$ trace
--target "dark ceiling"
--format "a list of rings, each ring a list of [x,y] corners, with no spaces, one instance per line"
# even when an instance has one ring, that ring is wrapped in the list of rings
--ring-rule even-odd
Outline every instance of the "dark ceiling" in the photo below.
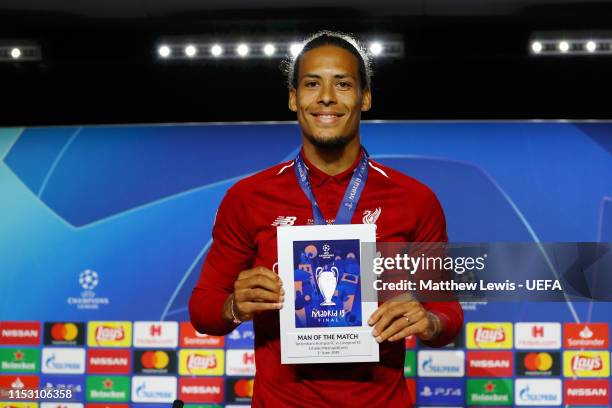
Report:
[[[163,1],[159,0],[63,1],[41,1],[3,0],[0,6],[0,40],[27,39],[41,43],[44,57],[40,63],[0,63],[0,86],[3,94],[0,126],[65,124],[279,120],[294,119],[286,107],[286,94],[278,60],[253,62],[221,60],[203,63],[159,64],[152,53],[159,38],[170,35],[195,35],[247,39],[256,36],[297,36],[323,28],[366,34],[395,33],[404,38],[406,55],[404,59],[383,61],[375,66],[373,109],[367,119],[421,119],[612,118],[610,107],[600,101],[612,94],[612,57],[533,58],[527,55],[528,39],[534,30],[612,30],[612,1],[579,1],[439,0],[398,2],[387,0],[321,1],[300,2],[283,0]]]

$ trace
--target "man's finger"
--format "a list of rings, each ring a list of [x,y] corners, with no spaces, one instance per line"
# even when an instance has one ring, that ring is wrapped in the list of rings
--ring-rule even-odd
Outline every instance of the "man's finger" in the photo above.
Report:
[[[398,317],[402,315],[406,312],[407,304],[395,304],[393,305],[387,308],[387,309],[379,320],[376,324],[372,333],[377,338],[388,326],[393,321]]]
[[[422,320],[414,324],[411,324],[389,338],[389,341],[395,341],[403,339],[409,336],[424,332],[428,329],[429,322]]]
[[[384,303],[377,308],[371,316],[368,321],[368,324],[371,326],[377,323],[381,316],[383,316],[389,305],[388,303]]]
[[[380,343],[394,336],[404,329],[411,325],[410,321],[402,315],[394,320],[391,324],[376,337],[376,342]]]
[[[281,298],[283,297],[277,293],[265,289],[257,288],[247,288],[245,289],[241,289],[235,292],[234,293],[236,303],[239,304],[246,302],[261,302],[278,303],[282,303]]]
[[[425,311],[421,308],[418,308],[420,309],[409,311],[407,311],[404,315],[407,319],[409,321],[413,324],[422,319],[426,319],[427,315]]]
[[[244,313],[250,314],[264,311],[273,310],[280,310],[282,307],[282,303],[273,303],[251,302],[242,302],[241,307]]]
[[[279,281],[273,280],[266,276],[262,275],[255,275],[250,278],[236,281],[235,286],[235,292],[244,289],[248,289],[261,288],[270,291],[274,293],[281,293],[282,288]]]
[[[279,275],[267,268],[260,266],[255,268],[244,271],[240,273],[237,280],[249,279],[254,276],[262,275],[274,281],[280,281]]]

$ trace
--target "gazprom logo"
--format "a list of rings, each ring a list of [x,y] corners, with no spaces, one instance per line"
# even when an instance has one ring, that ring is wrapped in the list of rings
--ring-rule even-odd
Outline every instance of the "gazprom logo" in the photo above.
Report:
[[[562,389],[561,380],[557,379],[537,379],[531,380],[521,379],[517,379],[515,386],[515,403],[520,406],[547,405],[560,405],[562,398]]]
[[[437,365],[433,362],[433,358],[431,357],[422,363],[422,367],[424,372],[442,373],[446,374],[447,373],[457,373],[461,370],[459,367],[450,365],[447,366],[443,365]]]
[[[444,351],[433,351],[421,350],[418,354],[418,375],[425,377],[463,377],[465,370],[464,364],[465,362],[465,353],[461,351],[448,350]]]
[[[43,364],[42,369],[42,373],[52,373],[59,374],[63,373],[68,374],[83,374],[85,370],[85,350],[77,348],[43,348],[42,357]]]
[[[177,377],[151,377],[138,376],[133,377],[132,390],[132,401],[137,402],[171,402],[176,399]]]
[[[147,390],[145,382],[136,388],[136,393],[139,398],[154,399],[164,399],[172,397],[172,393],[168,391],[158,390]]]
[[[47,358],[45,364],[48,369],[61,370],[76,370],[80,369],[81,365],[77,363],[71,362],[58,362],[55,354],[52,354],[51,357]]]

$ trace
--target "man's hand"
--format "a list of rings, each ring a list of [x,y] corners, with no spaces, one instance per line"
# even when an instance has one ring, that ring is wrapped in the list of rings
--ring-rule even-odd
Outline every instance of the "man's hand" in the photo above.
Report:
[[[281,309],[284,299],[284,290],[279,276],[272,271],[264,267],[258,267],[247,270],[241,272],[234,284],[234,291],[225,302],[224,307],[224,317],[230,321],[234,321],[234,316],[241,321],[251,320],[255,313],[270,310],[276,310]]]
[[[441,324],[438,318],[433,313],[427,312],[423,306],[410,295],[402,295],[391,299],[382,304],[372,315],[368,321],[369,326],[374,326],[372,333],[378,343],[387,340],[391,342],[403,339],[411,335],[415,335],[422,340],[430,340],[437,336],[441,330]]]

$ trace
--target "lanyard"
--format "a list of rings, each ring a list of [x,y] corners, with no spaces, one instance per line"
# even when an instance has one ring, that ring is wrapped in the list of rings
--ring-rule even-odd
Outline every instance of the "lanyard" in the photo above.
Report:
[[[368,175],[368,155],[364,148],[364,153],[357,167],[354,171],[349,185],[348,185],[334,221],[335,224],[350,224],[352,218],[365,185]],[[299,185],[311,203],[313,210],[314,223],[317,225],[325,225],[327,224],[324,218],[313,194],[308,174],[307,168],[299,152],[294,161],[294,166]]]

